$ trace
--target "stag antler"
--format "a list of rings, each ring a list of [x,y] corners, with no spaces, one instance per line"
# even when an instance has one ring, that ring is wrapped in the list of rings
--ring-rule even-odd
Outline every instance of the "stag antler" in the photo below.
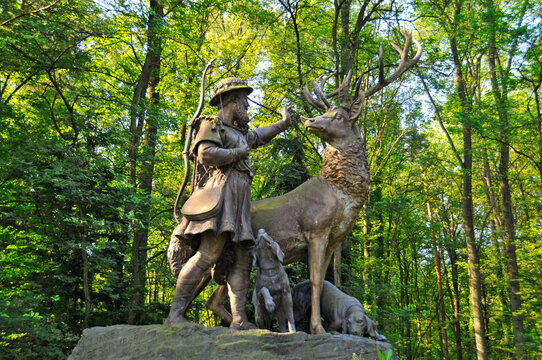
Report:
[[[350,118],[352,122],[359,117],[363,103],[367,98],[376,93],[402,76],[405,72],[416,64],[419,60],[422,54],[422,45],[417,39],[412,37],[412,31],[410,32],[401,31],[401,32],[405,38],[405,44],[403,49],[394,43],[390,43],[401,56],[401,60],[393,74],[386,78],[384,78],[383,50],[380,46],[379,53],[379,72],[378,83],[366,90],[360,93],[359,89],[361,85],[361,79],[356,82],[356,95],[350,107]],[[408,59],[408,55],[412,42],[413,40],[417,47],[417,53],[412,59]]]
[[[329,110],[331,106],[328,99],[337,96],[340,102],[341,98],[347,101],[350,108],[350,120],[353,121],[359,117],[365,99],[379,91],[396,80],[419,61],[422,53],[422,48],[421,44],[417,39],[412,37],[412,32],[401,32],[405,38],[405,44],[403,49],[391,42],[391,44],[401,56],[401,60],[394,73],[385,79],[384,74],[383,50],[380,46],[379,55],[379,72],[378,83],[363,92],[360,92],[361,81],[361,77],[356,81],[354,101],[350,98],[349,87],[352,75],[351,69],[344,78],[340,86],[334,91],[330,93],[324,93],[323,89],[328,79],[335,74],[332,74],[323,79],[323,74],[319,76],[315,82],[313,81],[313,90],[316,98],[311,95],[307,83],[305,86],[303,93],[306,100],[314,107],[323,112]],[[408,59],[408,54],[413,40],[417,46],[417,53],[412,59]]]
[[[337,89],[330,93],[324,93],[323,89],[326,83],[329,78],[335,75],[335,73],[332,73],[322,80],[323,74],[318,77],[317,80],[312,82],[313,86],[314,94],[316,95],[316,99],[311,95],[308,88],[308,84],[306,84],[304,89],[303,94],[305,98],[312,106],[316,108],[320,111],[324,112],[330,109],[331,105],[327,99],[332,98],[336,96],[340,98],[343,97],[349,100],[350,97],[349,92],[349,87],[352,74],[352,71],[350,70],[343,80],[341,84]]]

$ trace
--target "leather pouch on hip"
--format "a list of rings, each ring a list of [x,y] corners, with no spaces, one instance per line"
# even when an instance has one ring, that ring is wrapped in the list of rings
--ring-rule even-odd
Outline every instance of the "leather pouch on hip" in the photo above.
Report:
[[[203,186],[195,189],[183,206],[180,213],[189,220],[206,220],[216,215],[221,211],[223,198],[223,191],[226,180],[226,175],[220,172],[216,172]]]

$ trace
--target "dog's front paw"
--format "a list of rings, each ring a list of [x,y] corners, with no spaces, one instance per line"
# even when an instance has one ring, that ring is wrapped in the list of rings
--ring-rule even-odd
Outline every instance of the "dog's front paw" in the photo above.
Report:
[[[275,309],[275,305],[274,301],[271,300],[269,301],[266,300],[265,303],[265,307],[268,312],[273,312]]]

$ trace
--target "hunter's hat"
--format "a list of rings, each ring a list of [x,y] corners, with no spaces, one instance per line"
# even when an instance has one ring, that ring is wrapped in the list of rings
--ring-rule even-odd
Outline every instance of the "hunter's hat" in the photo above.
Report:
[[[220,102],[220,96],[226,93],[237,90],[245,90],[249,94],[253,92],[253,88],[249,86],[246,82],[238,78],[234,77],[231,77],[220,80],[214,88],[214,92],[209,102],[210,106],[217,106]]]

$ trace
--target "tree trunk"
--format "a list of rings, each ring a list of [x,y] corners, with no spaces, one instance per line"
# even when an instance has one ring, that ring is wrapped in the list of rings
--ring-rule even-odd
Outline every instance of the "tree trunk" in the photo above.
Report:
[[[340,27],[339,36],[340,66],[337,70],[341,78],[347,74],[348,70],[352,68],[354,60],[355,49],[353,49],[353,44],[350,40],[350,24],[351,0],[345,0],[341,2],[341,6],[339,12],[339,17]]]
[[[341,280],[341,259],[342,243],[341,243],[336,246],[336,247],[334,251],[334,263],[333,267],[334,281],[335,286],[340,287],[342,283]]]
[[[449,39],[455,68],[455,80],[458,93],[460,100],[463,125],[463,146],[464,156],[462,166],[463,175],[462,212],[467,247],[468,257],[469,286],[476,346],[478,359],[488,360],[488,347],[484,322],[481,291],[481,283],[479,250],[475,239],[474,228],[474,218],[472,194],[472,162],[471,107],[467,97],[467,93],[462,66],[462,61],[457,48],[455,39],[453,36]],[[456,13],[459,17],[461,9],[456,7]]]
[[[369,199],[363,209],[364,210],[363,223],[363,263],[362,276],[364,284],[365,291],[369,290],[369,285],[371,281],[370,264],[371,252],[370,229],[371,225],[369,219],[368,205]]]
[[[86,246],[86,242],[82,243],[82,248],[83,274],[83,287],[85,299],[85,312],[83,325],[83,329],[89,328],[89,322],[91,311],[91,304],[92,306],[90,294],[89,276],[89,265],[87,252]]]
[[[503,259],[502,250],[499,242],[499,238],[501,235],[504,227],[501,219],[498,215],[500,208],[497,203],[489,164],[487,149],[482,149],[484,169],[484,185],[486,192],[486,198],[490,207],[492,210],[492,215],[490,219],[490,225],[492,233],[492,239],[495,258],[494,272],[496,273],[498,279],[505,279],[506,275],[503,266]],[[502,288],[500,284],[497,284],[499,296],[503,307],[503,313],[507,313],[505,309],[508,305],[507,295],[505,289]]]
[[[451,268],[452,278],[453,298],[452,302],[453,314],[453,319],[454,335],[456,347],[456,354],[457,360],[462,360],[462,348],[461,329],[460,316],[459,318],[460,310],[460,302],[459,279],[457,261],[458,256],[455,250],[456,249],[448,248],[447,251],[449,255]]]
[[[132,258],[133,292],[128,317],[128,324],[135,324],[137,320],[137,314],[143,308],[145,299],[144,294],[146,279],[147,245],[150,217],[150,207],[154,169],[157,129],[157,124],[156,114],[159,101],[158,85],[160,81],[161,51],[161,38],[157,29],[158,23],[163,17],[163,7],[157,0],[150,0],[151,9],[148,21],[148,51],[144,62],[149,66],[143,67],[140,79],[149,79],[144,93],[149,92],[148,106],[145,115],[145,133],[141,163],[141,169],[138,177],[139,183],[138,187],[144,195],[144,198],[135,209],[135,220],[132,250]],[[138,126],[143,123],[141,117]]]
[[[426,345],[424,341],[424,338],[422,330],[422,313],[421,309],[424,302],[422,302],[420,294],[419,281],[419,260],[417,256],[419,252],[416,245],[416,242],[413,242],[413,254],[412,258],[413,266],[413,279],[412,283],[414,284],[415,308],[416,308],[417,324],[416,330],[419,343],[420,350],[413,354],[415,356],[419,353],[424,354]]]
[[[515,344],[518,359],[524,359],[524,354],[525,341],[523,336],[524,330],[522,309],[522,300],[520,290],[518,264],[517,265],[514,222],[512,204],[510,188],[508,176],[509,158],[509,146],[503,143],[500,149],[499,178],[499,186],[501,194],[501,199],[503,215],[503,220],[504,230],[503,235],[505,266],[509,288],[509,293]]]
[[[464,124],[463,131],[464,149],[465,153],[463,173],[463,191],[462,208],[468,255],[469,288],[471,296],[471,302],[475,335],[475,339],[478,359],[488,359],[488,348],[483,313],[481,287],[480,262],[478,245],[475,240],[472,192],[472,163],[471,130],[470,125]]]
[[[440,254],[437,245],[435,231],[433,227],[433,217],[432,212],[431,205],[429,201],[427,201],[427,206],[428,216],[431,228],[431,233],[434,256],[435,268],[436,275],[437,279],[438,297],[438,305],[437,309],[439,310],[440,316],[439,324],[441,332],[441,343],[443,355],[443,358],[447,359],[449,358],[448,345],[447,332],[446,319],[446,315],[444,303],[441,269],[440,258]]]
[[[491,0],[488,3],[489,40],[488,55],[489,74],[492,87],[492,91],[496,104],[497,113],[499,118],[501,143],[499,151],[500,155],[498,171],[499,186],[501,195],[502,217],[504,228],[503,235],[505,265],[512,317],[512,321],[517,359],[523,359],[525,355],[525,345],[522,306],[522,300],[520,292],[519,275],[516,253],[514,219],[510,186],[508,177],[509,161],[509,115],[507,107],[507,97],[508,93],[507,84],[509,69],[500,69],[502,85],[497,78],[496,57],[497,57],[496,40],[495,7]],[[510,57],[514,56],[511,52]]]

